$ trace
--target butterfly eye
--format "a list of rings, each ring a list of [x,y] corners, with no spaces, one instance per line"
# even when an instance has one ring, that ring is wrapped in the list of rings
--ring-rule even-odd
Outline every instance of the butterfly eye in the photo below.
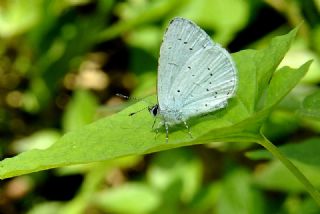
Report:
[[[159,112],[158,113],[159,107],[159,105],[157,104],[151,107],[148,107],[149,112],[154,116],[157,116]]]

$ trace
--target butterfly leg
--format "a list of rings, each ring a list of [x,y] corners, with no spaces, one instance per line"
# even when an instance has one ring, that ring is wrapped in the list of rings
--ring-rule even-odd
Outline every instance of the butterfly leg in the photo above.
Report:
[[[192,137],[193,139],[192,133],[191,135],[190,129],[186,122],[187,121],[183,121],[183,122],[185,126],[188,131],[188,133],[191,139]]]
[[[169,130],[168,125],[165,121],[164,123],[166,131],[166,143],[168,143],[168,136]]]
[[[152,127],[152,129],[153,131],[157,118],[155,117]],[[160,127],[155,128],[158,129]]]
[[[164,124],[161,122],[160,121],[155,129],[156,134],[155,135],[155,139],[156,139],[159,132],[160,125],[161,126]],[[155,118],[152,126],[152,130],[154,130],[154,127],[157,120],[156,116]]]
[[[158,127],[155,131],[156,131],[156,132],[154,139],[155,137],[155,141],[157,137],[159,132],[159,131]]]
[[[156,139],[158,135],[160,126],[162,126],[162,122],[160,122],[155,130],[156,131],[155,138]]]

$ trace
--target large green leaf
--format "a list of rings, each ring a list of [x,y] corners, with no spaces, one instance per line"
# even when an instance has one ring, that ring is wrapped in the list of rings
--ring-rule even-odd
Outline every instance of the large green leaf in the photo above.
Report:
[[[129,114],[145,107],[145,102],[140,102],[112,116],[101,119],[91,124],[67,133],[51,147],[45,150],[33,150],[22,153],[15,157],[6,159],[0,162],[0,178],[5,178],[61,166],[107,160],[129,155],[139,155],[178,147],[215,141],[250,142],[261,140],[260,128],[273,106],[291,90],[308,68],[309,62],[297,69],[290,69],[292,84],[281,85],[277,98],[277,102],[267,102],[267,107],[257,113],[255,106],[259,97],[260,91],[273,91],[277,84],[268,84],[275,68],[283,57],[295,35],[296,30],[284,36],[278,37],[266,49],[259,51],[244,51],[234,54],[234,58],[239,71],[238,73],[239,81],[237,96],[230,100],[228,107],[211,114],[192,119],[188,122],[191,128],[193,138],[189,137],[182,124],[170,128],[169,143],[166,144],[164,130],[160,129],[159,135],[155,139],[155,133],[151,128],[153,120],[146,110],[129,118]],[[286,75],[289,71],[285,68],[278,71],[279,75]],[[285,81],[281,77],[270,80],[276,83]],[[150,97],[148,101],[155,101],[155,97]]]

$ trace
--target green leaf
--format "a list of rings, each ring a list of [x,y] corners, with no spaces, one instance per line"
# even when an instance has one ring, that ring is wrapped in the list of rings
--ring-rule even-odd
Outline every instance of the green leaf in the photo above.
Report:
[[[292,160],[298,161],[305,164],[310,165],[316,166],[320,167],[320,158],[319,154],[320,148],[320,138],[313,138],[304,141],[297,144],[287,144],[283,146],[279,147],[279,150],[287,157]],[[247,157],[248,157],[255,160],[267,159],[271,159],[272,157],[270,153],[264,150],[257,150],[259,151],[254,151],[246,153]]]
[[[47,148],[56,142],[61,136],[61,135],[58,131],[50,129],[43,129],[38,131],[27,137],[22,138],[14,142],[11,149],[16,152],[22,152],[27,151],[33,149],[45,149]]]
[[[266,189],[271,190],[277,190],[291,192],[305,192],[305,186],[300,182],[297,179],[281,162],[276,160],[266,164],[263,168],[259,170],[259,173],[256,173],[254,181],[260,186]],[[310,181],[314,185],[318,188],[320,187],[320,168],[318,167],[307,165],[300,162],[294,161],[295,166],[299,168],[303,173]]]
[[[297,31],[299,27],[297,27],[289,33],[285,35],[276,37],[272,39],[271,43],[268,48],[264,49],[264,50],[257,53],[255,57],[256,57],[255,61],[257,61],[257,73],[258,91],[256,95],[257,101],[261,98],[268,85],[273,74],[276,69],[282,60],[289,49],[292,42],[296,35]]]
[[[241,105],[243,109],[243,115],[249,116],[250,115],[255,112],[254,111],[255,103],[255,100],[251,99],[254,98],[256,95],[258,87],[257,84],[257,70],[255,58],[257,51],[251,50],[244,50],[233,55],[234,58],[236,62],[236,65],[238,69],[238,76],[240,80],[239,87],[237,93],[237,99],[238,101]],[[240,79],[246,79],[245,83]]]
[[[88,91],[82,90],[78,90],[77,92],[76,90],[74,95],[68,104],[63,118],[63,126],[66,131],[74,130],[92,122],[94,118],[98,105],[96,98]]]
[[[165,0],[167,1],[152,2],[148,3],[143,9],[136,10],[131,10],[133,15],[126,19],[121,20],[114,24],[108,27],[104,30],[98,34],[96,38],[98,42],[109,40],[114,38],[141,25],[149,22],[154,21],[176,9],[181,7],[185,5],[190,0]],[[129,14],[124,14],[127,16]],[[138,13],[135,12],[138,11]]]
[[[10,1],[2,4],[0,10],[1,10],[0,21],[0,37],[13,37],[23,33],[31,28],[39,21],[41,12],[41,5],[42,7],[41,1],[37,0],[32,0],[28,2],[24,1],[20,2],[21,1]]]
[[[59,202],[55,201],[56,202],[44,202],[35,204],[32,208],[32,209],[27,212],[29,214],[44,214],[42,213],[50,214],[54,214],[58,213],[59,209],[63,206],[63,202]]]
[[[223,183],[215,181],[205,185],[203,185],[201,189],[198,193],[194,198],[194,199],[190,204],[190,209],[193,211],[190,213],[209,213],[208,210],[213,210],[219,198],[221,192],[222,184]]]
[[[161,201],[160,196],[157,192],[148,186],[144,184],[140,183],[128,183],[116,188],[112,188],[100,193],[95,199],[95,203],[96,203],[107,213],[111,212],[112,213],[133,213],[131,214],[138,213],[136,214],[143,213],[152,213],[159,205]],[[143,203],[140,201],[143,200]]]
[[[268,47],[263,50],[258,51],[254,50],[247,50],[234,54],[234,58],[236,62],[237,67],[239,71],[239,78],[240,80],[237,98],[249,115],[251,115],[257,108],[258,103],[263,101],[263,94],[267,89],[270,82],[273,74],[275,70],[289,49],[290,45],[295,37],[298,27],[286,35],[276,37],[272,39],[271,43]],[[294,80],[294,85],[298,84]],[[240,81],[244,79],[247,81]],[[295,80],[299,78],[293,79]]]
[[[212,30],[215,34],[213,36],[215,41],[219,43],[224,45],[229,43],[233,38],[237,32],[243,28],[249,20],[250,6],[250,2],[246,1],[236,0],[226,0],[222,1],[218,0],[199,0],[195,1],[189,1],[180,12],[180,16],[189,18],[193,20],[203,27],[203,28]],[[229,10],[225,10],[226,7]],[[221,11],[225,11],[222,14]],[[210,13],[210,16],[206,15]]]
[[[312,94],[306,97],[303,101],[302,106],[298,111],[298,112],[301,116],[305,116],[316,119],[320,119],[320,91],[317,91]]]
[[[130,117],[128,115],[146,107],[145,102],[140,102],[133,105],[119,113],[102,119],[66,134],[47,150],[34,150],[19,154],[15,157],[6,159],[0,162],[0,178],[5,178],[47,169],[63,166],[107,160],[130,155],[137,155],[160,151],[183,146],[219,141],[224,142],[256,142],[261,139],[260,128],[269,114],[272,107],[296,84],[302,73],[306,72],[309,62],[300,68],[293,70],[287,68],[279,73],[287,74],[290,70],[294,75],[290,80],[294,82],[284,87],[275,102],[268,102],[268,108],[257,112],[255,107],[260,89],[267,90],[268,82],[276,66],[281,60],[295,34],[295,30],[287,35],[275,39],[268,48],[260,51],[242,51],[233,55],[238,69],[239,82],[237,95],[229,101],[229,105],[225,108],[210,114],[188,120],[193,137],[189,137],[183,125],[178,125],[170,128],[169,143],[165,143],[165,130],[161,128],[157,137],[152,129],[153,119],[146,110]],[[277,83],[282,81],[283,77],[274,75],[276,78],[268,90],[272,92],[278,87]],[[147,102],[156,103],[155,96],[146,99]]]
[[[242,170],[237,170],[227,175],[227,176],[223,181],[221,190],[221,194],[219,196],[217,207],[217,213],[220,214],[228,213],[249,214],[255,214],[264,213],[264,206],[262,198],[262,194],[255,189],[252,184],[249,174],[246,170],[240,169]]]
[[[276,105],[277,104],[288,94],[307,72],[312,62],[312,59],[301,66],[297,69],[294,69],[286,66],[278,70],[274,75],[267,90],[267,94],[265,102],[265,108],[268,108]]]
[[[171,188],[173,183],[179,183],[181,187],[181,191],[176,193],[178,194],[178,198],[185,202],[190,201],[198,190],[201,184],[202,166],[200,161],[191,151],[186,148],[182,148],[178,149],[174,149],[169,151],[162,152],[156,155],[153,159],[147,173],[148,183],[150,183],[153,187],[162,192],[166,192]],[[164,194],[163,197],[166,198],[171,197]]]
[[[101,184],[105,182],[105,176],[110,174],[110,170],[111,171],[116,168],[121,170],[131,168],[136,165],[141,159],[141,157],[135,156],[129,156],[124,158],[120,158],[110,161],[100,162],[88,164],[84,164],[71,167],[64,167],[59,169],[59,175],[61,175],[73,171],[79,174],[79,168],[87,167],[85,175],[84,174],[84,179],[78,192],[72,199],[62,205],[64,206],[59,209],[59,211],[54,212],[57,213],[69,214],[72,213],[85,213],[85,211],[90,204],[92,204],[92,196],[96,194],[97,189],[101,188]]]

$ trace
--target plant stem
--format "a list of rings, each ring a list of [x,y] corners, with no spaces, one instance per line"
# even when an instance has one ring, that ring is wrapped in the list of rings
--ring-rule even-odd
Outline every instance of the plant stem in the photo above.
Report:
[[[279,149],[266,138],[262,135],[263,137],[258,143],[264,147],[283,163],[292,173],[305,187],[306,189],[319,206],[320,206],[320,195],[319,191],[315,188],[303,174],[290,160],[285,157]]]

